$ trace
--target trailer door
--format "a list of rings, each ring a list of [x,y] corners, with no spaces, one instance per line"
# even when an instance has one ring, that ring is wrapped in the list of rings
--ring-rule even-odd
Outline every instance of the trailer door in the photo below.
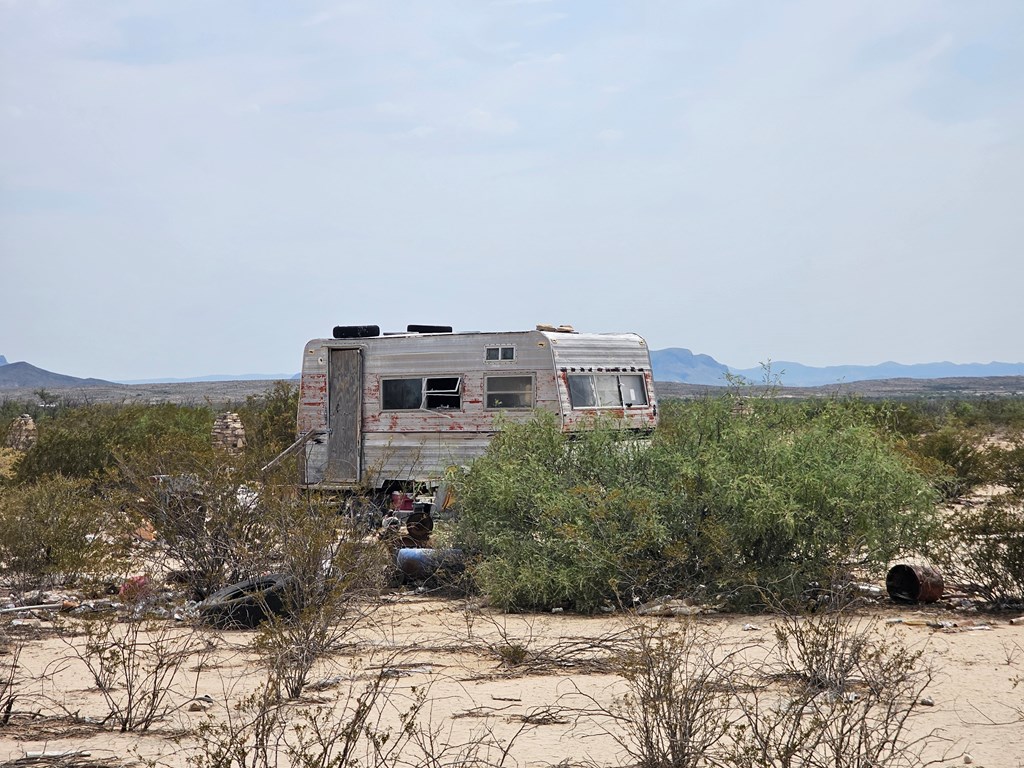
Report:
[[[329,437],[327,462],[324,481],[331,483],[354,483],[360,480],[361,413],[362,383],[361,349],[331,349],[329,361]]]

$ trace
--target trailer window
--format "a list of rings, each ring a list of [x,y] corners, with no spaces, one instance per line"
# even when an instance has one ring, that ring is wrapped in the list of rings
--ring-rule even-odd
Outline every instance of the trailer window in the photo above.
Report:
[[[623,404],[627,406],[648,406],[648,402],[644,379],[643,375],[619,375],[619,383]]]
[[[643,375],[593,374],[568,375],[570,399],[573,408],[602,408],[647,406],[648,402]]]
[[[433,409],[461,409],[461,377],[444,377],[424,378],[420,377],[407,379],[386,379],[382,381],[382,410],[414,410],[422,408]]]
[[[385,379],[382,383],[382,410],[415,410],[421,408],[423,381],[421,377],[411,379]]]
[[[425,407],[429,409],[461,409],[460,377],[442,377],[440,378],[427,378],[425,386]]]
[[[503,346],[499,347],[487,347],[485,351],[485,361],[490,362],[507,361],[514,361],[515,357],[515,350],[514,346]]]
[[[486,376],[485,381],[485,407],[489,409],[506,408],[533,408],[533,376]]]

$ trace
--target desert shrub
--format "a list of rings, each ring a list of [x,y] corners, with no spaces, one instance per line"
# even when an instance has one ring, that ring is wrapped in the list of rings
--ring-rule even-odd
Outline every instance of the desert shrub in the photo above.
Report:
[[[19,591],[75,581],[81,574],[101,575],[114,565],[119,548],[118,534],[125,530],[125,521],[116,506],[97,493],[93,484],[86,480],[54,475],[33,483],[0,489],[0,568],[5,576]]]
[[[976,592],[991,602],[1005,604],[1016,604],[1024,602],[1024,498],[1019,494],[1010,493],[995,497],[980,505],[961,508],[948,513],[941,537],[936,542],[932,556],[941,567],[947,580]]]
[[[585,611],[594,610],[607,601],[628,598],[647,583],[661,548],[667,542],[663,515],[669,512],[669,501],[660,493],[656,468],[644,447],[627,433],[607,425],[571,436],[563,434],[552,415],[543,415],[526,424],[508,424],[469,471],[455,479],[460,506],[459,540],[482,556],[473,573],[480,587],[502,608],[521,610],[566,606]]]
[[[264,461],[271,459],[291,444],[296,438],[296,419],[298,403],[298,388],[293,382],[279,381],[266,394],[249,396],[244,405],[237,409],[246,431],[247,449]]]
[[[922,651],[907,649],[893,634],[880,631],[869,621],[837,611],[811,616],[785,615],[776,622],[776,641],[763,662],[748,666],[744,674],[729,679],[738,716],[726,764],[740,768],[786,768],[825,765],[841,768],[889,765],[910,766],[925,765],[922,754],[932,735],[915,738],[908,735],[908,722],[916,713],[915,704],[932,679],[932,671],[922,663]]]
[[[277,682],[271,677],[263,681],[254,692],[237,701],[226,701],[223,716],[209,716],[200,721],[192,734],[195,747],[185,758],[190,768],[273,768],[279,765],[303,766],[307,768],[378,768],[415,764],[410,753],[421,731],[416,724],[425,702],[425,689],[400,690],[394,676],[388,674],[386,664],[368,678],[351,674],[340,680],[334,696],[306,706],[291,706],[280,698]]]
[[[782,404],[766,399],[727,397],[686,403],[671,400],[662,404],[663,422],[649,443],[600,422],[592,432],[563,435],[554,419],[543,417],[526,425],[508,425],[471,469],[454,479],[461,510],[460,539],[481,557],[473,572],[479,586],[505,609],[542,609],[560,605],[591,611],[606,602],[628,602],[661,593],[693,592],[701,585],[742,602],[765,592],[776,597],[798,595],[812,583],[828,584],[854,566],[879,569],[898,553],[923,546],[931,535],[934,494],[925,479],[899,454],[860,406],[836,402],[807,406]]]
[[[598,711],[609,717],[613,725],[608,729],[629,758],[629,764],[649,768],[695,768],[715,764],[732,729],[727,690],[722,681],[730,676],[735,668],[736,652],[721,653],[721,639],[692,621],[684,621],[679,628],[665,629],[640,625],[632,629],[631,648],[620,660],[619,670],[627,685],[627,692],[616,698],[610,708]]]
[[[15,705],[22,693],[22,686],[25,681],[20,663],[20,658],[24,645],[22,641],[10,642],[4,634],[0,634],[0,726],[5,726],[9,724]]]
[[[899,552],[917,548],[931,537],[934,495],[927,483],[858,410],[836,401],[810,411],[765,400],[753,400],[739,413],[726,402],[708,402],[664,408],[671,428],[655,436],[659,449],[674,457],[678,473],[685,482],[671,526],[675,563],[690,578],[713,578],[723,589],[753,584],[775,596],[799,594],[810,582],[829,583],[853,565],[879,568]]]
[[[181,707],[194,697],[203,660],[212,648],[199,629],[161,621],[147,620],[141,612],[123,621],[110,613],[84,621],[81,632],[66,631],[69,627],[59,627],[62,639],[86,669],[92,682],[101,695],[108,711],[102,722],[111,723],[121,732],[143,732]],[[177,686],[188,664],[194,664],[192,686],[184,691]]]
[[[955,424],[948,424],[939,430],[908,439],[907,449],[921,459],[916,463],[931,475],[937,488],[946,499],[954,499],[993,479],[993,468],[991,454],[983,445],[983,434],[976,430]]]
[[[776,620],[773,641],[728,642],[691,618],[670,626],[634,625],[615,667],[624,682],[610,704],[577,688],[562,697],[565,713],[598,726],[618,743],[622,751],[614,764],[659,768],[796,768],[800,766],[831,766],[842,768],[889,765],[924,766],[921,755],[933,738],[909,736],[908,725],[920,696],[931,681],[932,672],[922,661],[922,651],[906,648],[892,630],[884,631],[874,622],[837,610],[808,615],[782,614]]]
[[[200,599],[224,586],[266,572],[272,556],[266,541],[267,523],[259,509],[260,489],[251,466],[230,455],[212,448],[207,440],[201,445],[170,439],[152,444],[149,451],[132,453],[121,460],[118,467],[121,483],[132,500],[132,511],[143,521],[154,528],[161,546],[149,554],[160,561],[149,564],[156,571],[172,562],[195,598]]]
[[[114,467],[118,456],[147,451],[155,441],[172,439],[197,449],[209,442],[213,416],[208,408],[163,404],[159,405],[87,405],[67,409],[38,423],[39,438],[37,444],[27,452],[17,465],[17,482],[29,482],[54,473],[74,477],[97,477],[105,470]]]
[[[300,696],[315,665],[338,648],[358,622],[379,606],[378,598],[386,582],[391,564],[390,551],[375,542],[367,542],[326,499],[267,489],[259,507],[268,532],[265,538],[273,559],[272,567],[287,578],[280,615],[273,615],[262,626],[254,646],[261,661],[286,697],[294,699]]]
[[[1008,447],[992,449],[991,454],[993,481],[1015,491],[1024,492],[1024,434],[1018,434],[1010,438]]]

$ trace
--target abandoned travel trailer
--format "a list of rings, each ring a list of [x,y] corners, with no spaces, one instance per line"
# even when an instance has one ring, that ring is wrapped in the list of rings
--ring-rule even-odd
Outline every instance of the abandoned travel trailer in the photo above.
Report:
[[[300,437],[289,451],[299,453],[302,487],[337,491],[358,486],[380,490],[401,483],[437,483],[447,467],[466,464],[483,453],[502,422],[529,420],[537,408],[555,413],[565,431],[584,429],[600,414],[616,418],[626,430],[649,431],[657,425],[657,409],[649,351],[644,339],[633,333],[579,333],[568,327],[538,326],[537,330],[501,332],[454,332],[449,327],[409,326],[406,332],[381,334],[378,326],[338,326],[332,339],[313,339],[306,344],[302,363],[297,424]]]

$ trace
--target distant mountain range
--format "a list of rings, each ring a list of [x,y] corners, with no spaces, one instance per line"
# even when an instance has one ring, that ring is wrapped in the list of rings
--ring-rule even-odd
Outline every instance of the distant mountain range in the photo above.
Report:
[[[50,388],[104,386],[111,386],[112,382],[91,378],[81,378],[54,373],[37,367],[25,362],[7,363],[6,359],[0,356],[0,389],[31,388]]]
[[[704,354],[694,354],[684,347],[650,351],[655,380],[660,381],[722,386],[728,383],[727,376],[739,376],[754,383],[763,383],[766,373],[784,386],[802,387],[854,382],[902,378],[915,379],[932,379],[962,377],[1024,376],[1024,363],[1004,363],[1000,362],[959,364],[947,362],[916,364],[909,365],[891,362],[868,366],[849,365],[814,367],[788,361],[771,361],[769,372],[759,367],[743,369],[729,367]]]
[[[808,387],[845,383],[894,379],[925,379],[1024,376],[1024,363],[1004,363],[1000,362],[961,364],[946,362],[907,365],[891,362],[870,366],[851,365],[815,367],[787,361],[772,361],[770,375],[783,386]],[[212,375],[188,378],[170,378],[112,382],[91,378],[81,378],[54,373],[23,362],[8,363],[5,357],[0,354],[0,389],[111,386],[130,384],[187,383],[264,380],[295,380],[298,374],[264,374]],[[726,386],[728,376],[739,376],[753,383],[763,383],[766,372],[760,368],[740,369],[730,367],[705,354],[695,354],[685,347],[650,351],[655,381],[709,386]]]
[[[200,377],[182,378],[167,378],[132,380],[126,380],[118,383],[131,385],[138,384],[171,383],[191,383],[237,381],[276,380],[296,380],[300,378],[300,374],[240,374],[236,375],[224,374],[215,374]]]

